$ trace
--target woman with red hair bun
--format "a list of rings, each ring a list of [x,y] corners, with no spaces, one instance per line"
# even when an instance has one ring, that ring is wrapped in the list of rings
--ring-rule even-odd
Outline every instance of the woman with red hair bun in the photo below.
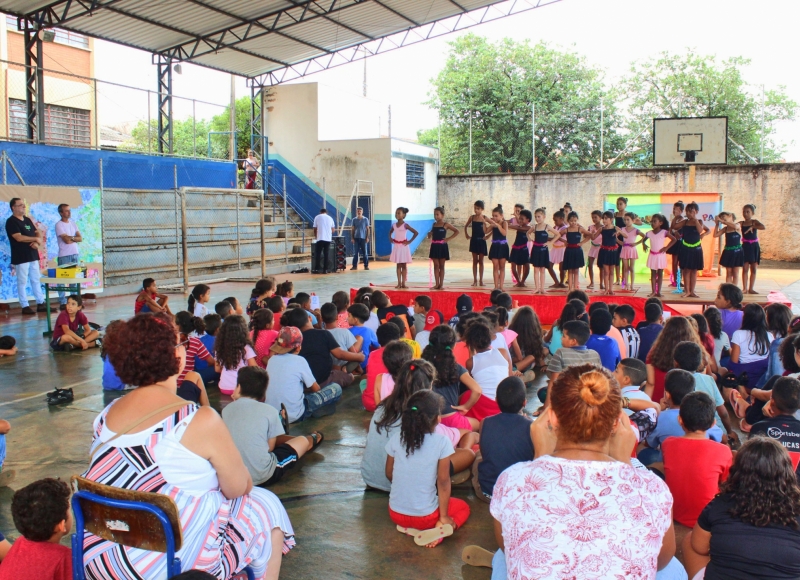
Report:
[[[120,488],[168,495],[177,503],[182,525],[183,546],[175,555],[181,558],[182,570],[202,570],[220,578],[232,578],[248,564],[257,577],[277,580],[282,556],[294,546],[293,530],[285,510],[276,496],[267,490],[255,488],[244,462],[220,416],[210,407],[200,407],[177,396],[177,379],[185,363],[185,351],[170,317],[164,314],[139,314],[116,329],[114,340],[105,345],[105,350],[121,381],[136,388],[104,409],[95,421],[90,463],[83,476],[96,482]],[[135,578],[167,577],[166,554],[127,547],[105,540],[86,532],[82,558],[87,578],[98,579]]]

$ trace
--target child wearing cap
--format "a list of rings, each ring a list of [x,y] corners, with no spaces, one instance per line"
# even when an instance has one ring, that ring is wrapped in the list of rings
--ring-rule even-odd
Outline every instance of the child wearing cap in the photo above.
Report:
[[[456,315],[449,320],[448,324],[455,329],[461,316],[473,310],[473,302],[470,296],[466,294],[461,294],[456,301]]]
[[[299,328],[291,326],[283,326],[271,350],[274,355],[270,357],[266,370],[272,382],[266,396],[266,402],[278,410],[285,404],[289,423],[332,414],[342,394],[342,388],[335,383],[322,387],[317,383],[306,359],[299,355],[303,340],[303,335]]]
[[[416,336],[416,341],[423,351],[428,344],[431,330],[439,325],[444,324],[444,316],[442,312],[438,310],[431,310],[425,314],[423,330],[419,331]]]

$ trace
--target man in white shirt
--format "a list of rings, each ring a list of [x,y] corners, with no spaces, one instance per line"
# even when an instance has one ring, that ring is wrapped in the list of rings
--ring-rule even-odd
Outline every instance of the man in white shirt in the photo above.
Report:
[[[57,265],[62,266],[74,264],[78,264],[79,260],[78,249],[78,243],[82,241],[82,237],[76,225],[71,219],[71,207],[67,204],[59,204],[58,209],[61,219],[55,224],[55,228],[59,250],[57,260]],[[59,291],[60,310],[66,310],[67,294],[63,291]]]
[[[332,237],[335,230],[335,223],[333,219],[327,215],[327,211],[324,207],[320,210],[320,214],[316,216],[313,223],[313,227],[316,244],[316,261],[317,269],[312,273],[319,273],[328,274],[327,266],[328,268],[327,258],[329,254],[329,249],[332,241]]]

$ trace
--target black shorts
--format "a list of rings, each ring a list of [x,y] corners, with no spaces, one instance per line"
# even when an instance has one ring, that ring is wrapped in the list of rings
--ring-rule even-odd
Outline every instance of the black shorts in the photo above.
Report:
[[[278,482],[283,477],[284,473],[294,467],[298,459],[297,453],[292,447],[287,444],[282,444],[275,447],[272,453],[276,456],[276,466],[272,476],[266,481],[258,485],[260,486],[268,486]]]

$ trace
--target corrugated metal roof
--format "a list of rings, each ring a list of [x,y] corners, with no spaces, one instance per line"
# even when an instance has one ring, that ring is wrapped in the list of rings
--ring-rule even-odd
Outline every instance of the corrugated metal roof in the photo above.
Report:
[[[0,0],[0,11],[44,22],[46,26],[54,26],[152,52],[171,55],[175,58],[244,76],[253,77],[307,61],[336,51],[498,3],[498,0],[259,0],[252,2],[237,0],[98,0],[92,11],[87,10],[94,3],[57,0]]]

